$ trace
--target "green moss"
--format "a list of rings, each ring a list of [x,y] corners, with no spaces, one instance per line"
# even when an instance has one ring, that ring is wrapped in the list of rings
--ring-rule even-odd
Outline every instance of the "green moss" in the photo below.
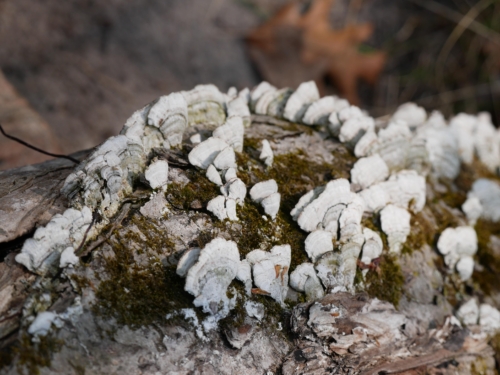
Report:
[[[364,290],[365,290],[371,298],[375,297],[381,300],[387,301],[391,303],[397,308],[401,297],[403,293],[404,281],[404,277],[400,266],[395,256],[387,253],[384,253],[380,258],[380,262],[377,270],[369,270],[364,279],[364,281],[360,271],[359,270],[355,280],[359,285],[359,281],[363,281],[365,286]]]
[[[31,340],[31,336],[27,334],[23,334],[20,340],[13,345],[7,348],[2,348],[0,351],[0,369],[10,365],[14,359],[17,359],[17,372],[20,374],[39,375],[41,367],[50,367],[53,354],[61,350],[62,346],[62,341],[56,339],[50,335],[44,337],[40,337],[40,342],[34,344]]]
[[[228,298],[234,298],[233,291],[236,290],[238,295],[235,308],[231,310],[227,317],[220,321],[220,326],[224,329],[229,329],[242,326],[247,315],[244,305],[247,299],[243,284],[237,280],[233,280],[233,281],[228,288]]]
[[[262,207],[253,202],[246,201],[244,207],[237,207],[237,213],[240,221],[236,224],[226,221],[223,222],[215,221],[214,226],[226,231],[230,234],[233,239],[237,243],[240,254],[243,257],[251,251],[256,249],[263,248],[269,250],[276,245],[290,244],[292,254],[291,271],[299,264],[307,261],[307,256],[304,249],[304,241],[306,237],[306,233],[302,231],[290,216],[280,211],[274,221],[264,214]]]
[[[475,257],[482,268],[481,272],[475,269],[472,278],[474,282],[484,294],[491,295],[493,292],[498,293],[500,290],[500,257],[494,253],[490,245],[490,237],[493,235],[500,236],[500,223],[494,223],[483,220],[479,220],[476,225],[475,228],[478,239],[478,250]]]
[[[415,214],[412,213],[410,224],[411,222],[411,229],[410,233],[402,247],[401,254],[412,254],[416,250],[420,249],[426,244],[433,246],[436,240],[436,228],[434,224],[430,222],[422,212]]]
[[[161,249],[157,243],[161,243],[163,248],[168,242],[168,236],[158,229],[146,228],[153,225],[139,216],[132,214],[130,220],[136,224],[143,235],[130,231],[123,233],[116,230],[108,241],[112,248],[115,256],[103,258],[104,275],[98,275],[102,280],[96,292],[97,301],[94,307],[94,312],[103,316],[115,318],[118,323],[135,327],[165,321],[166,314],[172,313],[179,309],[192,307],[193,297],[183,290],[185,280],[177,276],[175,266],[164,266],[160,259]],[[145,264],[138,264],[134,258],[134,250],[137,254],[144,252],[148,255]]]
[[[184,186],[174,182],[169,184],[167,195],[167,199],[175,209],[187,210],[195,208],[205,207],[209,201],[220,194],[219,187],[207,179],[203,172],[201,172],[195,169],[189,169],[185,171],[190,182]]]

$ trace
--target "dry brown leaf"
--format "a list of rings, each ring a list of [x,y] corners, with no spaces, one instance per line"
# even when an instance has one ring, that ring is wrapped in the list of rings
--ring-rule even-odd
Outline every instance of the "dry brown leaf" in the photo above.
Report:
[[[329,11],[335,0],[313,0],[307,13],[301,14],[301,4],[297,2],[290,2],[268,21],[250,33],[247,39],[250,54],[265,79],[278,87],[289,86],[296,86],[300,83],[307,80],[315,80],[322,92],[323,77],[327,76],[334,82],[341,95],[354,104],[359,104],[357,85],[359,78],[370,84],[375,83],[385,64],[386,58],[384,52],[377,52],[366,54],[359,52],[359,44],[367,40],[373,32],[373,26],[369,24],[349,25],[340,30],[333,30],[329,21]]]
[[[26,100],[20,96],[0,71],[0,121],[6,133],[10,135],[15,136],[43,150],[50,152],[57,153],[61,152],[59,145],[49,126],[34,109],[32,109]],[[50,159],[51,157],[37,152],[0,135],[0,170],[13,168],[41,162]]]

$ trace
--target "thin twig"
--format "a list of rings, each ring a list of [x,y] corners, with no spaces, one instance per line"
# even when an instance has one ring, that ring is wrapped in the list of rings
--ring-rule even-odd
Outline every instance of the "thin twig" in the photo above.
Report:
[[[462,100],[467,99],[476,95],[483,95],[488,94],[491,92],[495,93],[500,92],[500,81],[494,81],[492,82],[486,83],[474,86],[469,86],[461,88],[456,90],[448,91],[444,93],[436,95],[427,96],[420,99],[414,100],[417,104],[426,105],[435,103],[443,94],[447,101],[443,104],[447,104]]]
[[[458,24],[461,22],[464,17],[464,15],[434,1],[410,0],[413,3]],[[469,29],[475,33],[499,45],[500,45],[500,34],[478,22],[473,19],[468,26],[468,30]]]
[[[116,219],[107,233],[99,238],[91,244],[80,254],[74,253],[78,256],[81,257],[85,256],[100,245],[106,241],[110,237],[113,232],[121,223],[130,210],[131,203],[125,203],[119,213]]]
[[[482,0],[476,4],[465,14],[449,36],[442,48],[438,57],[437,62],[438,66],[442,66],[447,58],[453,47],[463,33],[470,25],[479,15],[483,11],[492,4],[494,0]]]
[[[97,220],[98,216],[99,216],[96,211],[95,213],[94,211],[90,225],[88,227],[85,232],[82,240],[81,243],[77,249],[76,248],[75,254],[77,254],[80,252],[84,245],[86,241],[86,239],[90,230],[93,226]]]
[[[0,131],[5,137],[21,144],[40,153],[50,156],[58,158],[63,158],[71,161],[76,164],[80,164],[80,161],[72,157],[67,155],[57,154],[52,153],[42,150],[37,147],[30,144],[16,137],[10,135],[5,132],[1,124],[0,125]]]
[[[448,37],[439,54],[436,63],[436,77],[439,81],[442,92],[445,86],[444,81],[445,63],[451,51],[462,34],[468,29],[470,25],[479,15],[482,12],[491,5],[494,0],[482,0],[474,5],[462,18]],[[441,102],[446,101],[446,97],[442,96]]]

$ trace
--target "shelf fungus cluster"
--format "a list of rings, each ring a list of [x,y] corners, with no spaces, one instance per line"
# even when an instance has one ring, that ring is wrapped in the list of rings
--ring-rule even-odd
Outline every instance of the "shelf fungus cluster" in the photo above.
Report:
[[[16,260],[33,272],[45,277],[78,272],[80,251],[91,243],[93,252],[112,253],[112,243],[124,229],[134,255],[123,259],[140,264],[152,261],[164,271],[176,266],[176,276],[193,305],[207,315],[197,335],[204,338],[223,319],[234,314],[243,326],[225,328],[227,338],[234,347],[241,348],[270,311],[263,301],[288,309],[305,300],[292,314],[292,326],[317,344],[341,356],[353,355],[395,340],[402,359],[413,355],[403,349],[403,341],[420,331],[412,317],[377,298],[353,297],[358,291],[372,292],[365,277],[379,271],[378,283],[382,283],[390,264],[410,261],[412,250],[422,250],[422,260],[408,279],[417,279],[420,272],[440,285],[452,278],[454,285],[471,282],[480,245],[478,226],[483,221],[500,222],[500,185],[495,176],[500,166],[500,136],[487,114],[471,115],[460,114],[447,121],[439,112],[428,113],[413,103],[402,104],[393,115],[377,119],[335,95],[321,98],[314,82],[305,82],[296,89],[279,89],[264,81],[252,90],[220,92],[214,85],[199,85],[192,90],[163,96],[131,115],[120,134],[99,145],[66,179],[61,191],[70,203],[64,214],[58,214],[26,240]],[[472,299],[454,310],[457,319],[447,321],[447,336],[453,324],[484,327],[490,333],[500,329],[500,313],[489,303],[480,306]],[[485,174],[469,182],[460,202],[449,209],[439,203],[448,192],[447,202],[457,198],[451,187],[464,166],[472,169],[475,163],[483,163]],[[40,311],[31,330],[42,337],[53,323],[59,325],[58,315]],[[188,316],[198,326],[199,316],[191,306],[177,309],[162,316]],[[200,196],[192,210],[179,208],[170,198],[180,199]],[[432,236],[432,240],[408,241],[414,233]],[[122,283],[135,274],[146,277],[135,269],[117,279]],[[151,225],[154,235],[148,237],[141,232],[141,226]],[[441,257],[445,263],[439,271],[429,265]],[[155,217],[147,215],[146,205],[157,207]],[[324,155],[322,164],[307,157]],[[379,323],[388,330],[386,335],[375,327]],[[297,163],[304,171],[290,173]],[[352,329],[342,328],[342,321],[349,321]],[[337,165],[348,165],[347,170],[337,171]],[[131,285],[119,287],[130,294]],[[294,151],[283,152],[293,142]],[[306,354],[296,354],[292,364]],[[375,296],[386,299],[385,290]],[[149,217],[144,224],[137,217]],[[211,192],[209,197],[200,186]]]

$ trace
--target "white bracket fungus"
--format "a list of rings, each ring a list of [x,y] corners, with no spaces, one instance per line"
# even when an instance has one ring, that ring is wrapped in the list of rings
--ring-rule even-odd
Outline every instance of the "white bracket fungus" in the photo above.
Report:
[[[249,127],[251,122],[251,115],[250,111],[248,107],[248,99],[241,95],[243,93],[248,93],[248,89],[244,89],[247,91],[242,90],[238,96],[227,103],[227,114],[228,118],[235,117],[241,117],[244,127]]]
[[[395,121],[404,121],[410,129],[414,129],[424,124],[427,118],[427,114],[424,108],[419,106],[414,103],[408,102],[410,103],[405,103],[399,106],[394,114],[393,113],[392,120]]]
[[[371,264],[372,261],[377,258],[382,254],[383,248],[383,243],[380,235],[376,232],[368,228],[363,228],[363,234],[365,241],[364,246],[363,244],[362,251],[361,262],[367,265]]]
[[[467,218],[469,225],[474,226],[481,215],[483,210],[483,208],[480,201],[478,197],[473,196],[469,196],[465,202],[463,203],[461,207]]]
[[[31,324],[28,329],[28,333],[36,337],[37,338],[41,336],[46,336],[50,330],[53,323],[57,327],[62,327],[62,322],[56,313],[47,311],[38,314],[34,321]]]
[[[476,197],[479,199],[480,203],[483,208],[481,215],[482,218],[495,222],[500,221],[500,186],[497,182],[483,178],[477,180],[473,183],[472,190],[469,192],[468,197]]]
[[[276,88],[267,82],[263,81],[253,89],[251,90],[250,95],[250,105],[253,110],[255,110],[255,106],[258,100],[268,91],[272,91],[276,90]]]
[[[469,115],[464,113],[460,113],[452,118],[450,121],[449,128],[451,132],[455,137],[458,143],[458,151],[461,159],[464,163],[468,164],[472,163],[474,155],[474,133],[476,122],[475,116]]]
[[[314,263],[324,254],[328,252],[333,251],[333,237],[332,233],[322,230],[316,230],[309,234],[305,241],[305,249],[308,256]]]
[[[478,114],[477,119],[474,136],[475,151],[479,159],[492,173],[496,173],[500,166],[500,133],[491,122],[491,116],[487,113],[483,112]]]
[[[270,104],[274,99],[280,95],[281,90],[277,90],[275,87],[264,92],[255,103],[254,110],[256,114],[265,115],[267,114],[268,108]]]
[[[340,236],[339,240],[343,243],[347,242],[354,236],[361,234],[361,225],[360,225],[365,205],[363,200],[359,195],[353,194],[352,200],[342,212],[339,219]]]
[[[403,169],[406,167],[408,153],[410,149],[411,132],[405,123],[401,123],[391,122],[385,129],[381,129],[378,134],[378,142],[370,152],[371,154],[378,153],[385,162],[391,171]]]
[[[62,214],[55,215],[45,227],[41,227],[36,230],[32,238],[26,240],[21,251],[15,258],[17,262],[22,264],[31,271],[44,276],[55,264],[59,265],[60,256],[63,251],[69,247],[78,248],[82,242],[86,231],[92,220],[92,213],[88,207],[84,207],[81,211],[73,209],[68,209]],[[93,232],[88,234],[92,236]]]
[[[283,117],[293,122],[297,122],[301,120],[306,111],[308,106],[315,101],[319,100],[320,96],[316,84],[312,81],[308,81],[300,84],[296,91],[290,96],[287,102],[284,110]]]
[[[247,295],[251,295],[252,284],[251,267],[250,263],[246,260],[242,260],[239,265],[238,270],[236,277],[236,279],[242,282],[245,286],[245,290]]]
[[[365,133],[374,130],[374,118],[363,115],[362,117],[356,117],[350,118],[343,123],[340,129],[339,136],[339,140],[344,143],[347,143],[354,146],[358,141]]]
[[[240,262],[240,255],[236,243],[220,238],[216,238],[206,245],[201,251],[197,261],[189,270],[186,277],[185,290],[195,296],[194,305],[203,308],[204,312],[214,315],[218,314],[225,317],[229,310],[229,300],[226,294],[227,289],[232,281],[237,275]]]
[[[213,137],[222,139],[234,149],[234,151],[240,152],[243,150],[244,126],[242,118],[238,116],[234,116],[227,119],[225,124],[217,128],[213,132]]]
[[[78,264],[79,262],[79,257],[75,255],[74,251],[75,251],[73,247],[68,247],[61,253],[59,265],[60,268],[72,267]]]
[[[479,313],[479,308],[475,299],[471,298],[470,300],[465,303],[458,309],[456,313],[456,317],[460,320],[460,322],[466,326],[475,325],[478,323]]]
[[[354,148],[354,153],[358,158],[368,156],[371,150],[375,149],[379,142],[378,137],[374,130],[367,130],[364,134],[359,140],[356,144]]]
[[[291,213],[292,215],[297,217],[297,221],[302,230],[309,232],[315,230],[321,224],[328,209],[338,204],[347,204],[351,202],[353,197],[355,194],[350,191],[350,183],[345,179],[339,179],[328,182],[324,190],[315,197],[314,189],[301,198]],[[315,190],[318,192],[321,190]]]
[[[213,161],[213,165],[218,169],[220,170],[224,170],[230,168],[236,168],[236,159],[234,151],[232,147],[228,147],[224,149],[215,157]]]
[[[446,228],[440,235],[437,245],[439,252],[444,256],[444,260],[447,266],[451,269],[457,268],[461,278],[464,281],[471,277],[473,270],[474,262],[472,257],[477,251],[477,236],[474,228],[467,226],[461,226],[463,227],[451,228]]]
[[[158,128],[161,132],[167,144],[166,143],[167,148],[181,144],[183,134],[187,127],[187,102],[181,94],[177,93],[173,93],[169,95],[160,97],[156,103],[150,109],[147,120],[148,125]]]
[[[458,146],[457,141],[446,124],[442,125],[440,124],[440,120],[432,121],[430,120],[434,118],[440,118],[440,115],[435,114],[430,117],[427,125],[421,127],[418,131],[417,136],[425,138],[426,148],[433,172],[438,177],[445,177],[453,180],[458,174],[460,170],[460,158],[458,152]],[[437,125],[432,124],[437,121]]]
[[[381,210],[380,215],[381,225],[383,232],[387,235],[390,252],[399,254],[402,246],[405,242],[410,232],[410,221],[411,217],[408,211],[392,204],[390,204]]]
[[[269,141],[264,139],[263,141],[262,139],[262,149],[260,154],[259,159],[263,160],[266,166],[270,167],[273,163],[274,155],[270,145]]]
[[[179,276],[184,277],[186,276],[189,270],[198,260],[201,250],[200,248],[191,248],[186,251],[179,260],[178,264],[177,265],[176,272]]]
[[[216,86],[210,84],[206,85],[198,85],[193,89],[189,91],[185,91],[181,92],[185,99],[188,105],[188,121],[190,126],[199,123],[208,124],[216,127],[222,125],[226,119],[225,106],[226,99],[224,94],[219,91]]]
[[[403,208],[409,209],[416,213],[422,210],[425,205],[426,199],[426,185],[425,178],[417,174],[417,172],[412,170],[404,170],[394,174],[385,182],[378,184],[386,191],[388,198],[388,202]]]
[[[267,294],[278,302],[283,305],[285,299],[288,291],[288,272],[291,260],[291,249],[289,245],[273,246],[270,252],[266,252],[261,250],[254,250],[247,254],[246,259],[252,266],[254,284],[262,291]]]
[[[482,329],[489,333],[494,333],[500,331],[500,311],[490,305],[486,304],[481,304],[479,308],[479,323]]]
[[[389,175],[389,170],[383,159],[377,154],[369,157],[361,158],[356,162],[351,170],[351,182],[356,188],[356,190],[360,190],[365,189],[377,183],[385,180]]]
[[[349,106],[349,104],[346,99],[341,99],[335,96],[328,96],[320,99],[312,103],[307,109],[302,120],[303,123],[307,125],[317,125],[321,124],[324,125],[328,123],[328,120],[332,113],[336,113]]]
[[[226,183],[231,181],[237,178],[236,169],[234,168],[228,168],[224,173],[224,180]]]
[[[388,204],[390,200],[387,192],[381,184],[376,184],[358,193],[365,203],[365,211],[369,213],[373,213],[377,212],[382,209]]]
[[[229,180],[225,185],[221,186],[220,190],[222,194],[226,197],[231,198],[235,200],[242,206],[247,192],[246,186],[243,181],[238,178]]]
[[[221,186],[223,185],[221,177],[219,173],[212,163],[207,169],[206,176],[210,181],[219,186]]]
[[[227,213],[225,205],[226,199],[223,195],[219,195],[208,202],[207,206],[207,210],[211,212],[221,221],[227,218]]]
[[[107,218],[112,217],[120,207],[122,199],[128,194],[132,192],[132,181],[139,173],[143,172],[146,158],[143,147],[138,141],[128,138],[124,135],[119,135],[108,139],[86,160],[79,165],[73,173],[68,176],[61,191],[65,195],[74,201],[74,205],[78,207],[88,206],[92,211],[99,209],[101,214]]]
[[[213,162],[222,150],[229,148],[229,145],[223,140],[219,138],[211,137],[196,146],[192,149],[188,156],[189,162],[193,165],[202,169],[207,169]]]
[[[324,297],[324,291],[320,281],[316,274],[313,263],[302,263],[291,273],[290,278],[290,286],[294,289],[300,292],[305,292],[307,300],[313,300]]]
[[[330,232],[335,240],[338,240],[337,235],[339,231],[339,220],[341,215],[343,211],[347,206],[344,204],[338,204],[332,207],[327,210],[325,215],[323,219],[322,225],[324,230]]]
[[[252,200],[262,205],[265,213],[269,215],[274,220],[279,210],[281,195],[277,192],[278,188],[277,184],[275,180],[267,180],[267,181],[256,183],[250,190],[250,195]]]
[[[360,252],[361,246],[357,243],[352,242],[343,246],[340,253],[336,252],[328,252],[318,259],[315,266],[318,276],[329,293],[335,293],[345,291],[354,292],[354,287],[353,286],[357,268],[357,262]]]
[[[169,169],[168,162],[164,160],[154,160],[146,169],[145,173],[145,177],[152,189],[159,189],[166,190],[167,186],[168,178],[168,171]]]

